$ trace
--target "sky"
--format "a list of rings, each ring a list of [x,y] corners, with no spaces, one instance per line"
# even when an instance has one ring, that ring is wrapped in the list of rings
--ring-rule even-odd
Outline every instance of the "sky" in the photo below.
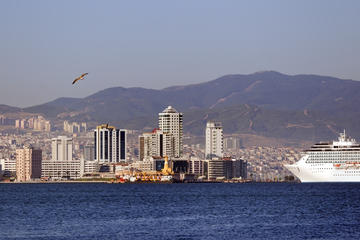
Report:
[[[190,84],[209,81],[228,74],[246,74],[266,70],[273,70],[288,74],[317,74],[349,79],[360,80],[360,1],[356,0],[272,0],[217,0],[151,0],[114,1],[68,0],[55,1],[41,0],[2,0],[0,4],[0,104],[23,107],[41,104],[62,97],[84,97],[110,87],[139,87],[161,89],[169,86]],[[73,79],[86,71],[90,74],[85,80],[72,85]]]

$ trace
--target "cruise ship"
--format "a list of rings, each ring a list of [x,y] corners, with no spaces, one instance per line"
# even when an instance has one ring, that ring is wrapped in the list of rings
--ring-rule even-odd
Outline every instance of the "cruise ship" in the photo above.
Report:
[[[353,139],[346,137],[345,130],[340,135],[337,141],[329,142],[321,142],[314,145],[304,153],[300,160],[294,164],[290,165],[285,165],[286,168],[292,172],[295,176],[299,178],[301,182],[360,182],[360,144]]]

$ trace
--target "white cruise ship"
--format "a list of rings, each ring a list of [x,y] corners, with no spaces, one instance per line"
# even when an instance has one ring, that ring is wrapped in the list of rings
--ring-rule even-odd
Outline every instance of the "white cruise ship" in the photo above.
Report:
[[[291,165],[285,165],[286,168],[292,172],[295,176],[299,178],[301,182],[360,182],[360,144],[353,139],[347,137],[344,129],[344,133],[340,133],[340,136],[337,141],[329,142],[321,142],[314,145],[309,149],[305,151],[305,153],[299,161]]]

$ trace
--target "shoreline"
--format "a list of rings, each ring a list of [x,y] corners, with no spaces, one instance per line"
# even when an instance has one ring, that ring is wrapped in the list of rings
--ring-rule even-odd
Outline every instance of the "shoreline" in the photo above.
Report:
[[[122,182],[101,181],[51,181],[43,182],[33,181],[29,181],[27,182],[0,182],[0,184],[76,184],[81,183],[88,184],[93,183],[114,184],[198,184],[215,183],[219,184],[223,183],[230,184],[237,184],[258,183],[300,183],[295,181],[291,182],[258,182],[254,181],[236,182],[231,182],[211,181],[198,181],[180,182],[174,181],[176,182],[169,182],[171,181],[163,182],[126,182],[120,183]]]

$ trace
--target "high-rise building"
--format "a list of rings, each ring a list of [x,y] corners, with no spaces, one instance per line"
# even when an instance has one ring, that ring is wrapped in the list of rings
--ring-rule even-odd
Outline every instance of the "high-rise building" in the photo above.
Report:
[[[27,181],[41,177],[42,161],[42,150],[36,149],[32,147],[25,147],[22,149],[17,149],[16,152],[16,173],[17,181],[22,182]]]
[[[84,160],[87,161],[93,161],[95,159],[94,155],[95,149],[94,145],[85,145],[84,148]]]
[[[20,121],[19,119],[18,119],[16,120],[15,121],[15,128],[20,128],[20,124],[21,126]]]
[[[64,121],[63,126],[63,128],[65,132],[74,133],[86,132],[87,130],[87,126],[86,122],[76,123],[78,122],[73,122],[69,123],[68,121]]]
[[[56,138],[53,138],[52,141],[52,160],[55,161],[71,161],[72,159],[72,142],[73,144],[72,138],[69,138],[65,136],[60,136]]]
[[[119,162],[126,162],[126,141],[127,143],[126,134],[126,130],[122,129],[117,129],[113,126],[109,126],[106,124],[98,126],[94,132],[95,152],[95,160],[101,163],[104,162],[114,163]]]
[[[163,112],[159,113],[159,129],[164,133],[170,133],[172,136],[174,145],[173,146],[173,156],[177,158],[181,156],[182,155],[183,145],[183,114],[176,111],[173,107],[169,106],[163,111]]]
[[[24,119],[22,119],[20,123],[20,128],[25,129],[26,127],[26,120]]]
[[[0,115],[0,125],[14,125],[16,121],[14,120],[16,119],[12,119],[4,116],[5,115]]]
[[[23,119],[19,119],[15,120],[15,127],[17,128],[28,129],[32,129],[38,131],[43,131],[50,132],[51,130],[51,125],[50,121],[46,120],[45,118],[40,115],[36,116],[34,116],[29,118]]]
[[[45,121],[44,127],[44,131],[49,132],[51,131],[51,126],[50,121]]]
[[[167,133],[162,133],[164,132],[158,129],[154,129],[152,132],[148,133],[143,133],[140,137],[139,135],[140,151],[139,157],[140,161],[143,161],[145,157],[146,158],[153,157],[165,157],[163,156],[173,157],[173,153],[174,139],[171,134]]]
[[[210,158],[217,157],[222,158],[223,156],[223,128],[220,122],[216,122],[208,121],[206,127],[206,144],[205,155],[207,159],[212,159]]]

